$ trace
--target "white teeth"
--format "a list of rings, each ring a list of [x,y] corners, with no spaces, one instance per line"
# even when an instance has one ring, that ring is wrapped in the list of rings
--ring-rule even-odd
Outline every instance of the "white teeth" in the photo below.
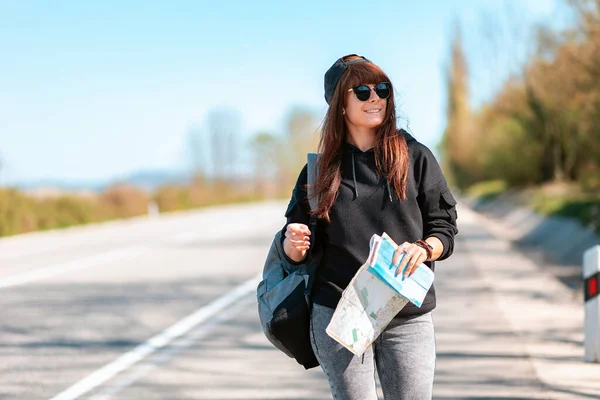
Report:
[[[373,109],[371,110],[367,110],[364,112],[371,113],[376,113],[381,111],[381,109]]]

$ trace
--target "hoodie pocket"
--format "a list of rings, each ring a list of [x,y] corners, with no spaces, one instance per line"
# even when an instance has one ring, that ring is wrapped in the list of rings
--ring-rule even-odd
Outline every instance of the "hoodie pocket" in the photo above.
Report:
[[[457,213],[455,207],[457,203],[450,190],[445,190],[447,191],[442,192],[440,198],[440,208],[446,211],[453,220],[457,220]]]

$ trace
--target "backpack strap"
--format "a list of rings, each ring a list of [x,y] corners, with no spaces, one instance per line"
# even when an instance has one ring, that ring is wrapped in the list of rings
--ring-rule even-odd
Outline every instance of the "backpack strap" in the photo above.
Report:
[[[317,175],[318,162],[321,154],[313,153],[307,153],[307,173],[308,171],[307,182],[308,186],[307,190],[308,200],[310,207],[312,211],[316,210],[318,206],[318,197],[311,197],[314,193],[314,184],[316,183]]]
[[[314,190],[318,173],[318,163],[320,158],[320,154],[314,153],[307,153],[307,196],[311,211],[317,210],[318,204],[318,197],[313,198]],[[311,241],[311,245],[309,250],[308,257],[312,259],[315,255],[315,246],[317,239],[317,217],[311,214],[310,217],[309,227],[312,233]],[[305,292],[304,292],[307,304],[309,305],[309,309],[312,309],[312,302],[310,299],[310,295],[314,279],[314,269],[307,276],[306,281]],[[318,261],[313,267],[313,268],[317,267]]]
[[[307,153],[307,196],[311,211],[318,209],[318,197],[313,198],[314,190],[318,173],[318,164],[321,154],[315,153]],[[309,227],[312,233],[310,253],[312,253],[316,241],[317,227],[317,217],[311,214],[310,217]]]

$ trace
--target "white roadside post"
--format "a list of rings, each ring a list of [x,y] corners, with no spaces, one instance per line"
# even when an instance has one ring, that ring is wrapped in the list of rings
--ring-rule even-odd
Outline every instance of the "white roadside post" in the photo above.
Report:
[[[600,299],[599,295],[600,265],[600,246],[597,245],[587,250],[584,254],[583,261],[584,295],[585,303],[584,338],[585,362],[600,363]]]
[[[154,201],[152,201],[148,203],[148,208],[147,206],[148,212],[148,217],[150,218],[154,218],[158,217],[159,213],[159,211],[158,204]]]

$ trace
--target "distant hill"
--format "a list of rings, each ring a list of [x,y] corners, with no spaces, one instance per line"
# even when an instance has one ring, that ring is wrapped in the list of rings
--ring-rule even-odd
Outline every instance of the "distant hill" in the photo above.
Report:
[[[153,170],[148,170],[146,171],[139,171],[123,178],[112,180],[107,184],[102,187],[104,188],[116,183],[126,183],[140,188],[147,191],[153,191],[159,187],[169,184],[187,184],[191,178],[191,174],[189,173],[169,171]]]
[[[147,170],[133,173],[129,175],[112,179],[105,181],[64,181],[51,179],[34,181],[13,185],[26,192],[33,193],[46,193],[75,192],[79,193],[100,192],[112,185],[119,183],[125,183],[139,188],[146,191],[153,191],[159,187],[168,184],[185,184],[190,180],[191,174],[182,172],[158,170]]]

